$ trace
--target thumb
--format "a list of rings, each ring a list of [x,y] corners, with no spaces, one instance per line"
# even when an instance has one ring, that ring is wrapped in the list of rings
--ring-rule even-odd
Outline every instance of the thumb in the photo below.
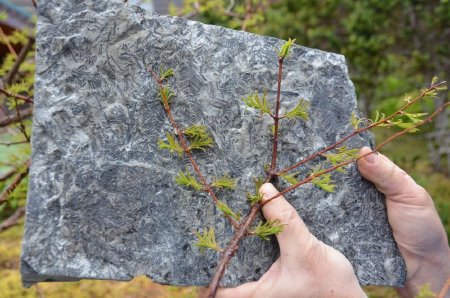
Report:
[[[279,220],[284,226],[283,231],[276,236],[280,247],[280,257],[296,257],[298,261],[299,254],[307,255],[307,246],[318,240],[310,233],[310,232],[292,205],[282,196],[280,196],[264,205],[262,209],[264,217],[268,220]],[[270,182],[262,185],[259,191],[263,196],[263,202],[278,194],[278,191]]]
[[[383,155],[378,153],[374,153],[361,158],[358,162],[358,168],[363,177],[372,182],[373,182],[379,191],[385,194],[386,198],[395,201],[412,205],[417,205],[422,206],[430,204],[431,199],[425,190],[420,186],[404,171]],[[363,147],[359,152],[359,156],[363,156],[371,152],[371,149],[367,147]]]

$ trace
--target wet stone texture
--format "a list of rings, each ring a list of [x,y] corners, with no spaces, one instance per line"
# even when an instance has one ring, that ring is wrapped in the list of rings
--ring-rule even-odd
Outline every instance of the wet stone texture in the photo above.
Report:
[[[253,91],[266,91],[272,101],[276,93],[277,59],[275,49],[282,44],[281,40],[222,28],[180,18],[161,16],[116,1],[80,0],[40,0],[38,9],[37,66],[35,106],[32,144],[33,148],[21,272],[26,286],[40,281],[62,281],[84,279],[129,280],[144,273],[157,283],[177,285],[206,285],[213,273],[219,255],[212,251],[201,254],[195,246],[195,232],[214,225],[218,241],[223,248],[234,232],[206,194],[183,189],[174,183],[174,178],[180,169],[190,168],[189,162],[158,149],[156,141],[172,130],[157,95],[157,86],[145,68],[173,67],[177,75],[169,81],[176,94],[172,106],[176,120],[183,127],[193,124],[205,124],[214,138],[214,149],[194,154],[203,172],[210,177],[226,174],[239,178],[237,191],[219,191],[218,195],[235,210],[248,211],[245,193],[254,189],[253,178],[264,175],[263,165],[270,160],[271,136],[270,119],[244,106],[242,98]],[[402,285],[405,277],[405,266],[393,239],[387,220],[383,196],[371,185],[364,181],[353,164],[346,174],[335,175],[337,189],[328,194],[310,183],[287,195],[314,234],[321,240],[341,251],[351,261],[361,284]],[[355,91],[343,56],[295,45],[292,55],[285,62],[281,113],[293,107],[299,98],[306,98],[311,104],[309,122],[282,120],[279,166],[285,167],[330,144],[352,131],[348,118],[356,108]],[[223,284],[230,286],[258,279],[279,255],[276,240],[266,241],[253,237],[245,239],[227,271]],[[353,148],[372,144],[372,137],[366,133],[345,144]],[[306,172],[321,160],[302,169]]]

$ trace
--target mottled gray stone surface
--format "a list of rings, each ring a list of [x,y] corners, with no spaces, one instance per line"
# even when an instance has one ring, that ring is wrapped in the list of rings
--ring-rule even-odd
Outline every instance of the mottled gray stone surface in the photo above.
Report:
[[[172,130],[157,96],[157,87],[145,67],[173,66],[177,75],[170,82],[177,95],[173,104],[174,115],[182,127],[195,123],[208,125],[215,141],[215,148],[195,156],[205,174],[219,176],[225,173],[240,178],[237,191],[219,191],[219,196],[236,210],[248,211],[245,192],[253,189],[253,177],[263,174],[263,164],[268,162],[271,147],[270,120],[245,107],[240,99],[253,91],[266,89],[272,100],[275,94],[277,66],[275,49],[282,44],[280,40],[203,24],[178,18],[154,15],[132,6],[125,6],[117,1],[39,0],[37,74],[32,146],[33,150],[21,271],[25,284],[46,280],[108,279],[129,280],[144,273],[158,283],[180,285],[206,285],[219,258],[215,252],[199,253],[195,245],[194,231],[215,225],[218,240],[223,247],[232,234],[231,227],[214,207],[208,196],[182,189],[173,182],[178,170],[189,166],[188,160],[180,160],[157,148],[157,140]],[[334,193],[327,193],[309,184],[287,196],[316,236],[339,250],[352,262],[361,284],[402,285],[406,269],[393,240],[387,221],[383,197],[357,173],[354,165],[346,174],[335,177],[338,187]],[[356,106],[355,92],[343,56],[296,45],[286,63],[283,85],[283,111],[293,106],[298,98],[303,97],[311,102],[311,120],[307,122],[283,122],[281,130],[281,149],[280,166],[286,166],[350,133],[349,116]],[[259,278],[278,256],[277,242],[246,238],[228,270],[223,284],[235,285]],[[371,144],[372,136],[362,135],[346,145],[353,147]]]

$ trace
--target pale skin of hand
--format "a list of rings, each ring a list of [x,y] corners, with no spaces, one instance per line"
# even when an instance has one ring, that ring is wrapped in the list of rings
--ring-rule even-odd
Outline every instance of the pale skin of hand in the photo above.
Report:
[[[311,234],[296,211],[282,196],[264,205],[262,212],[267,220],[280,220],[285,226],[283,232],[276,236],[280,247],[280,257],[258,281],[245,284],[235,288],[222,288],[218,290],[216,298],[263,297],[366,297],[359,284],[350,262],[338,251],[320,241]],[[439,293],[450,276],[450,256],[446,234],[430,196],[423,188],[416,184],[412,178],[381,154],[373,154],[359,160],[358,167],[363,176],[374,183],[379,190],[385,194],[389,223],[391,224],[396,242],[405,260],[407,268],[407,281],[405,287],[397,290],[402,297],[414,297],[420,287],[426,283],[430,284],[432,290]],[[264,184],[260,190],[266,200],[279,192],[270,184]],[[360,156],[370,152],[370,148],[361,148]],[[205,291],[201,290],[198,297],[202,297]]]

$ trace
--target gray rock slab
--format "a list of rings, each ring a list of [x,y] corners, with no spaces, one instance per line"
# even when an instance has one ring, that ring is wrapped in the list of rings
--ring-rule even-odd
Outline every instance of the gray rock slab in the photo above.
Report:
[[[61,281],[85,279],[129,280],[138,275],[146,275],[157,283],[177,285],[207,285],[220,255],[214,252],[200,253],[195,246],[195,231],[214,225],[219,244],[224,247],[234,232],[207,195],[183,189],[173,182],[178,170],[190,167],[187,159],[179,159],[157,148],[157,140],[172,130],[157,95],[157,86],[145,68],[174,67],[177,76],[169,81],[177,96],[173,103],[174,116],[182,127],[194,124],[206,124],[214,138],[215,148],[195,156],[203,172],[209,176],[220,176],[226,173],[239,178],[237,191],[221,191],[218,195],[235,210],[249,211],[245,193],[254,189],[253,178],[264,175],[263,165],[269,162],[271,145],[270,120],[245,107],[241,99],[251,92],[266,90],[272,101],[276,93],[277,58],[275,49],[282,44],[281,40],[223,28],[174,17],[160,16],[116,1],[96,0],[39,0],[38,15],[36,89],[32,144],[32,157],[21,270],[24,283],[28,285],[41,281]],[[361,284],[403,285],[405,277],[405,265],[393,239],[387,219],[383,196],[370,184],[362,179],[353,164],[346,173],[334,176],[338,186],[334,193],[326,193],[310,183],[287,195],[315,236],[341,251],[352,263]],[[279,166],[285,167],[330,144],[352,131],[348,118],[356,108],[356,96],[343,56],[296,45],[285,64],[281,111],[289,110],[301,96],[310,101],[310,122],[282,121]],[[266,241],[253,237],[245,239],[227,271],[223,284],[230,286],[258,279],[279,255],[276,240]],[[364,133],[346,144],[354,148],[373,144],[372,136]],[[305,171],[321,161],[314,161]]]

